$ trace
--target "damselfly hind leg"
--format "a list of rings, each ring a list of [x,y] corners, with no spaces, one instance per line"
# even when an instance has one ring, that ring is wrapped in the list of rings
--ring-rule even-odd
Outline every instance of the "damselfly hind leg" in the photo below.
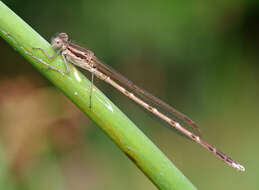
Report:
[[[94,66],[92,60],[92,59],[94,55],[94,53],[92,51],[88,50],[87,54],[86,58],[87,56],[87,62],[90,63],[91,67],[91,84],[90,88],[89,103],[89,108],[91,111],[92,105],[92,98],[93,90],[94,74]]]

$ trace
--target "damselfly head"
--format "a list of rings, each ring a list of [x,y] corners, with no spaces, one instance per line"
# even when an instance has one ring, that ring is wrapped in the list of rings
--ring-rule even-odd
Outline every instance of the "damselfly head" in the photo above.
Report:
[[[56,36],[52,38],[51,43],[52,47],[55,49],[59,49],[64,48],[64,46],[66,43],[68,39],[68,35],[65,33],[60,33],[56,35]]]
[[[68,39],[68,35],[65,33],[59,33],[57,36],[61,39],[65,41],[69,40]]]

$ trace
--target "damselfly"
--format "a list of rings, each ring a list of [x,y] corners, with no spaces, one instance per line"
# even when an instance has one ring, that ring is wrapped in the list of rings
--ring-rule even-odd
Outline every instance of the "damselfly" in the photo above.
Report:
[[[96,57],[95,57],[93,52],[69,41],[68,40],[68,35],[65,33],[60,33],[51,40],[51,45],[57,51],[53,56],[49,56],[45,50],[41,48],[33,48],[41,50],[49,59],[54,59],[57,55],[61,55],[64,61],[66,67],[66,71],[63,71],[52,66],[44,62],[42,62],[50,68],[58,71],[62,73],[69,73],[70,71],[67,61],[71,63],[84,69],[88,71],[92,74],[92,82],[94,76],[106,82],[137,103],[156,116],[164,121],[177,130],[205,148],[222,160],[230,166],[236,169],[241,171],[245,171],[245,168],[225,154],[216,149],[215,147],[209,144],[198,135],[190,131],[185,128],[178,122],[172,119],[166,114],[157,108],[161,108],[171,114],[182,120],[199,132],[198,126],[189,118],[171,106],[141,88],[137,86],[132,82],[108,66],[103,63]],[[91,94],[90,96],[90,106],[91,104]],[[159,107],[154,107],[153,105],[157,105]]]

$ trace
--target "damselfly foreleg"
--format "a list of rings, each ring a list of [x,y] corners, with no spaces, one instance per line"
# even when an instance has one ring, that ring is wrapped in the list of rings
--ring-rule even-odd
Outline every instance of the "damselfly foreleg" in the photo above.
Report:
[[[45,65],[49,68],[53,70],[55,70],[63,74],[65,73],[69,73],[70,71],[70,69],[66,60],[63,54],[61,54],[61,55],[66,67],[66,69],[67,70],[63,71],[60,69],[56,67],[52,66],[52,65],[45,62],[41,61],[40,62]],[[48,59],[52,61],[53,60],[61,53],[61,50],[56,51],[54,54],[55,55],[50,56],[43,48],[31,48],[35,50],[40,50],[47,58],[48,56]]]

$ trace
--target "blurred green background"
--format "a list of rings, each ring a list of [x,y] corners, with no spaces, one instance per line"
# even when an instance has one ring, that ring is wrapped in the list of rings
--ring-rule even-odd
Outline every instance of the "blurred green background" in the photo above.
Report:
[[[234,0],[226,1],[139,1],[135,0],[127,1],[112,0],[108,1],[28,1],[18,1],[10,0],[3,2],[37,31],[47,39],[59,32],[67,32],[72,40],[95,52],[96,56],[139,85],[189,116],[199,124],[205,139],[246,167],[246,173],[238,172],[228,166],[198,145],[169,130],[132,102],[104,82],[96,80],[95,84],[139,126],[144,133],[165,153],[198,189],[259,189],[258,172],[259,110],[259,64],[258,60],[259,36],[259,4],[255,1]],[[0,38],[0,49],[2,62],[0,74],[0,189],[53,190],[64,189],[82,190],[87,189],[157,189],[144,175],[93,122],[83,116],[84,115],[4,41]]]

